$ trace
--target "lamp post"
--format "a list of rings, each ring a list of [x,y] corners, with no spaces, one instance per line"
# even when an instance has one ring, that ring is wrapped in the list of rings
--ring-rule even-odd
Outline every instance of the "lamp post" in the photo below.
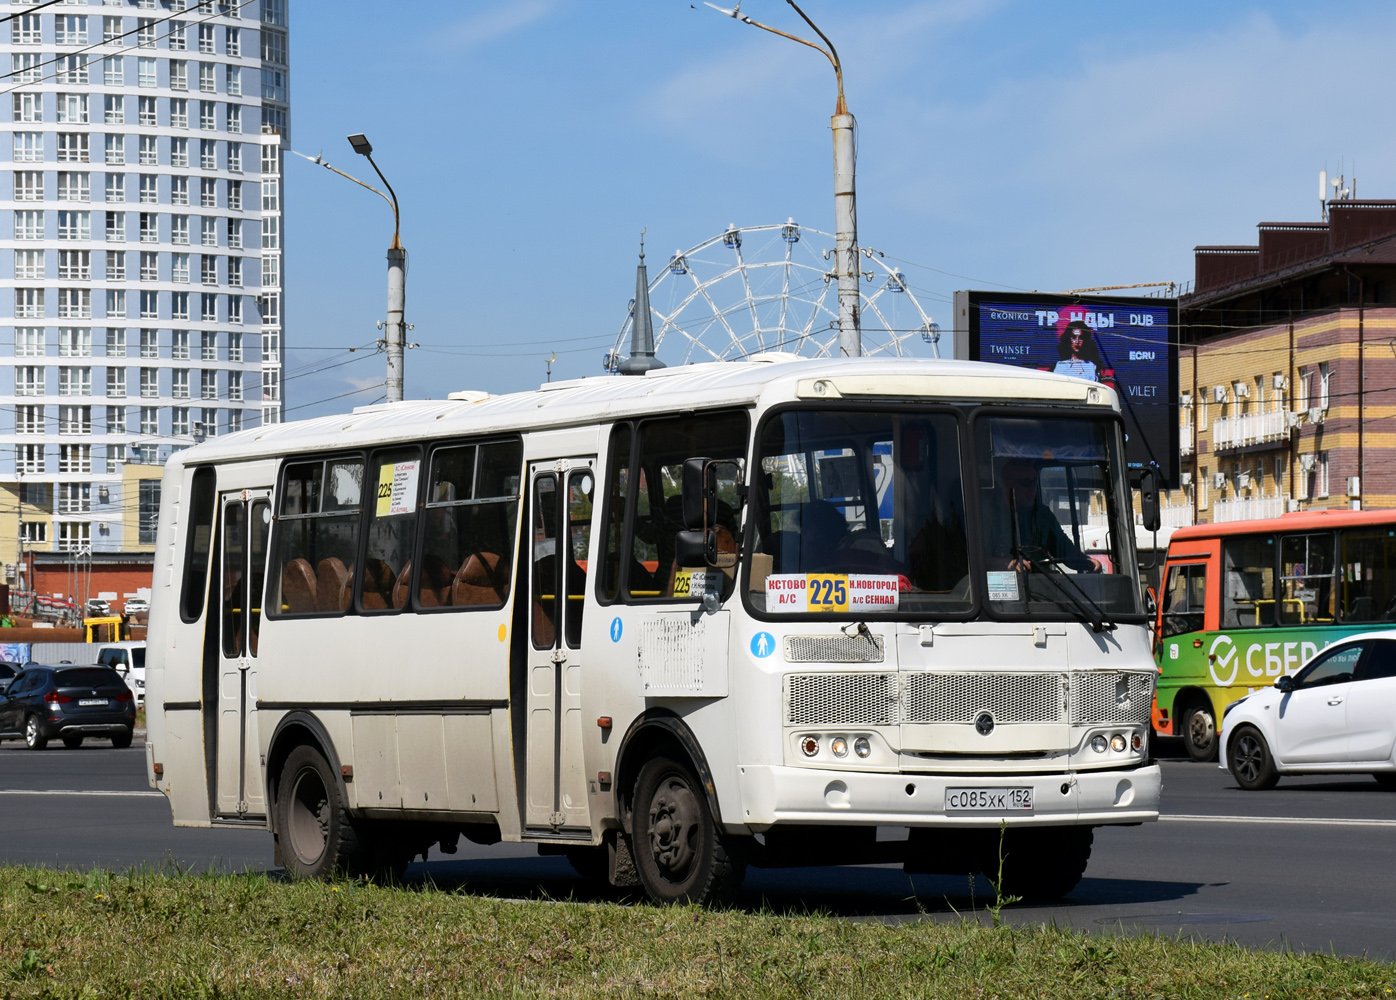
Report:
[[[366,158],[389,192],[395,224],[393,241],[387,253],[388,269],[388,299],[385,332],[385,347],[387,359],[386,399],[389,403],[403,401],[405,329],[404,311],[405,303],[405,270],[406,252],[400,241],[400,220],[398,202],[394,191],[372,158],[372,147],[363,133],[347,136],[353,150]]]
[[[836,74],[837,98],[835,112],[831,118],[833,137],[836,241],[835,258],[839,311],[840,357],[856,357],[861,355],[859,268],[856,219],[855,184],[855,119],[848,111],[844,93],[841,63],[833,44],[793,0],[785,0],[824,42],[827,48],[759,22],[740,13],[740,0],[730,10],[705,1],[705,5],[736,19],[819,51],[828,58]]]

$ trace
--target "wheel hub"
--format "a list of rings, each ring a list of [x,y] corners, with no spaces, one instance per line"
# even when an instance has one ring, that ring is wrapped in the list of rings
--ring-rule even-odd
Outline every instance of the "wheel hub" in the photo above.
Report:
[[[668,778],[655,792],[649,810],[649,831],[651,851],[657,866],[661,872],[676,880],[680,880],[687,874],[695,855],[693,842],[698,833],[700,814],[697,800],[687,783],[677,778]]]
[[[1205,747],[1210,745],[1214,737],[1215,731],[1213,721],[1209,713],[1200,711],[1192,713],[1190,720],[1190,734],[1194,744],[1199,747]]]
[[[289,829],[292,851],[300,862],[308,866],[318,862],[328,845],[331,815],[331,805],[324,787],[318,776],[313,771],[302,775],[298,778],[293,791]]]

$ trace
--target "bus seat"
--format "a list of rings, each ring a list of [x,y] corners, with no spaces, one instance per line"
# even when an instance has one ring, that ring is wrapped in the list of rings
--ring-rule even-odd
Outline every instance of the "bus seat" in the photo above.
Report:
[[[366,559],[361,601],[364,610],[384,610],[390,607],[397,575],[384,561],[374,558]]]
[[[501,603],[507,598],[508,580],[498,580],[499,555],[493,553],[483,552],[478,555],[469,556],[455,575],[451,591],[451,603],[456,606],[489,605]]]
[[[282,571],[282,597],[290,614],[309,614],[317,611],[317,584],[316,577],[308,561],[303,558],[297,558],[290,561]]]
[[[422,573],[418,593],[418,604],[422,607],[432,607],[449,606],[451,602],[451,589],[456,574],[442,559],[428,552],[423,558]]]
[[[410,585],[413,566],[412,561],[408,560],[398,575],[392,590],[391,601],[393,608],[401,608],[406,607],[410,590]]]
[[[330,557],[320,561],[317,568],[316,592],[317,596],[316,609],[320,612],[341,612],[347,609],[351,592],[351,572],[338,557]]]

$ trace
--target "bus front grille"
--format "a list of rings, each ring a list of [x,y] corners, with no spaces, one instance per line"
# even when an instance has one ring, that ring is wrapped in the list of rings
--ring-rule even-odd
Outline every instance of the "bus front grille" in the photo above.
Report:
[[[1057,673],[989,673],[928,672],[905,674],[902,702],[902,723],[973,723],[983,712],[988,712],[996,723],[1056,723],[1065,720],[1065,703],[1062,675]]]
[[[1071,677],[1071,721],[1073,725],[1098,724],[1147,725],[1150,721],[1154,674],[1142,672],[1121,673],[1103,672],[1072,672]]]
[[[884,639],[880,636],[867,634],[837,635],[790,635],[785,638],[785,661],[796,663],[819,662],[867,663],[884,662]]]
[[[898,679],[894,673],[863,673],[834,673],[792,674],[787,677],[787,724],[801,726],[889,726],[897,722]]]

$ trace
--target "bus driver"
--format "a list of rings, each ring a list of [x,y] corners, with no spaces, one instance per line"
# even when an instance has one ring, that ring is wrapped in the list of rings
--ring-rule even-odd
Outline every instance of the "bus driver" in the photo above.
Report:
[[[1001,499],[990,516],[989,532],[992,554],[1008,556],[1007,569],[1029,570],[1034,557],[1044,555],[1079,572],[1098,572],[1100,567],[1075,544],[1062,529],[1060,522],[1040,497],[1040,471],[1038,465],[1026,459],[1009,459],[1000,468],[1000,481],[1007,489],[1000,492]]]

